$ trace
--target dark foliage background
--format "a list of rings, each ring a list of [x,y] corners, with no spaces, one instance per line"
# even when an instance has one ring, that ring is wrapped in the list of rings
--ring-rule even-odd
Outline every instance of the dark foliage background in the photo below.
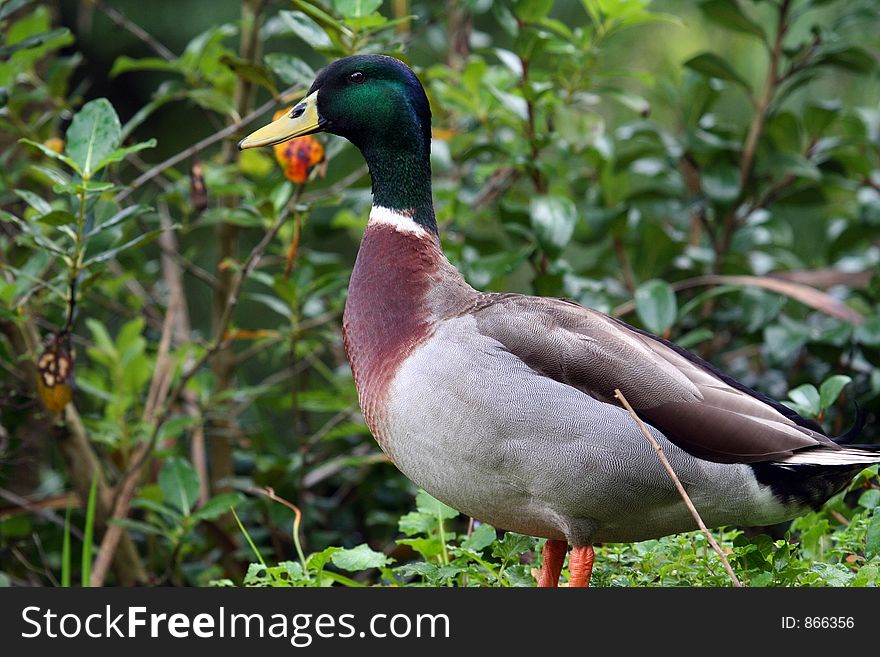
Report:
[[[346,285],[370,203],[369,180],[360,156],[346,141],[321,137],[326,159],[303,184],[289,179],[270,151],[237,153],[235,141],[298,97],[325,63],[354,52],[392,53],[415,67],[429,92],[434,118],[433,166],[437,212],[447,254],[477,288],[569,297],[679,342],[748,384],[841,433],[854,422],[856,402],[865,418],[864,442],[880,442],[880,275],[880,82],[878,72],[880,11],[873,0],[518,1],[298,0],[53,1],[4,0],[0,10],[0,582],[19,584],[346,584],[529,585],[540,543],[472,523],[415,489],[382,456],[361,419],[339,332]],[[876,585],[880,579],[880,490],[875,466],[819,512],[764,533],[721,532],[738,574],[750,585]],[[728,581],[698,534],[600,550],[594,579],[598,585],[722,585]]]

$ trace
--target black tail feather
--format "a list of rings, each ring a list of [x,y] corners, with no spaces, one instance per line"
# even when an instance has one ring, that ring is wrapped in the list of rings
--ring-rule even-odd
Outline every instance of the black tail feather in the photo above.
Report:
[[[843,434],[831,439],[836,443],[842,445],[846,445],[850,444],[858,437],[865,425],[866,417],[858,403],[854,401],[856,416],[853,425]],[[876,446],[857,445],[862,449],[871,449]]]

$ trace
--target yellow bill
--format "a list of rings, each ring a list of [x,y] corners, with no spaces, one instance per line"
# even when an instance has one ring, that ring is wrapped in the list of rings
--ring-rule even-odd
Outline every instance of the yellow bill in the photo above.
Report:
[[[315,91],[294,106],[291,111],[280,118],[250,134],[239,143],[240,150],[277,144],[293,138],[314,133],[322,129],[321,122],[317,108],[317,101],[318,91]]]

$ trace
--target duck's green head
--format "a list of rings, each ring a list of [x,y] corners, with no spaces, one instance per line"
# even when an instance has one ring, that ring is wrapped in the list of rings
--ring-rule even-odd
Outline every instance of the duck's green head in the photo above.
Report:
[[[379,55],[356,55],[336,61],[320,72],[305,98],[283,117],[251,134],[239,143],[241,149],[277,144],[292,138],[322,131],[345,137],[361,150],[368,164],[373,181],[374,204],[411,215],[415,221],[436,232],[431,196],[430,165],[431,119],[430,107],[422,85],[412,70],[395,58]]]

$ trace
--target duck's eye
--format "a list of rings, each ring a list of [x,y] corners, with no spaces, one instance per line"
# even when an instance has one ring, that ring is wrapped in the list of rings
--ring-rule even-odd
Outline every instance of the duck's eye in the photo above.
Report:
[[[364,82],[366,78],[364,74],[359,71],[355,71],[349,75],[349,81],[353,83],[360,83]]]
[[[306,108],[304,104],[298,106],[293,109],[289,116],[290,119],[294,119],[298,118],[304,114]]]

